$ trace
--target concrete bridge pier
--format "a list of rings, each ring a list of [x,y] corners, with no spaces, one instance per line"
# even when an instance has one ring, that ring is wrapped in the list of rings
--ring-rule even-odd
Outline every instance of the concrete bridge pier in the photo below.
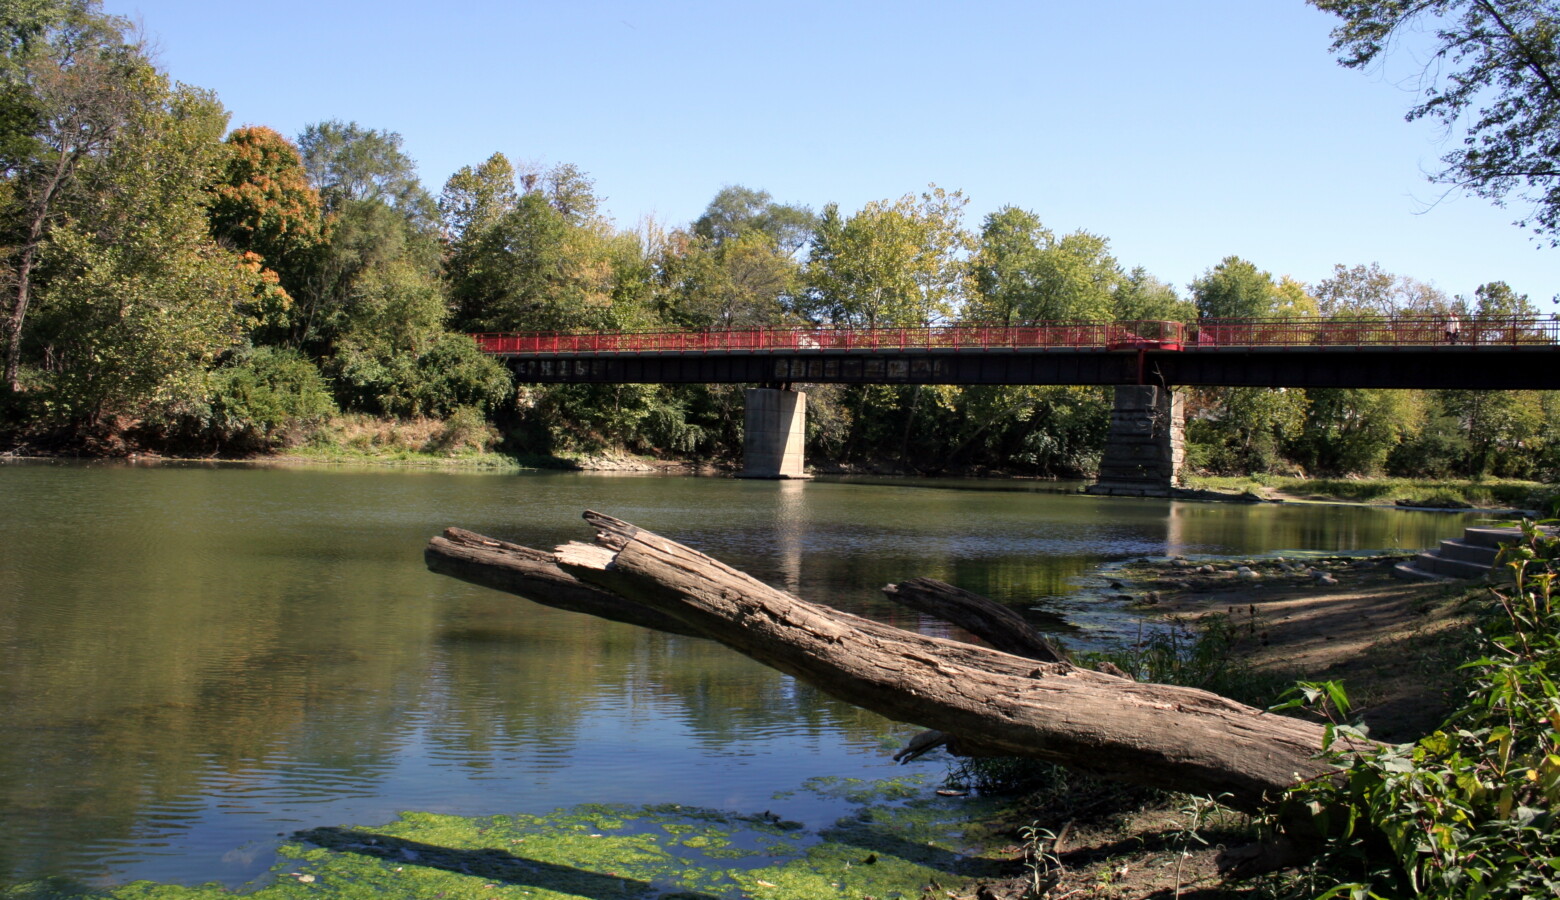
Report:
[[[1168,388],[1148,385],[1125,385],[1116,387],[1109,432],[1097,482],[1086,489],[1086,493],[1115,496],[1167,497],[1179,483],[1184,456],[1184,397]]]
[[[746,391],[743,468],[737,477],[765,479],[786,479],[805,478],[804,455],[806,394],[798,391],[771,388],[751,388]]]

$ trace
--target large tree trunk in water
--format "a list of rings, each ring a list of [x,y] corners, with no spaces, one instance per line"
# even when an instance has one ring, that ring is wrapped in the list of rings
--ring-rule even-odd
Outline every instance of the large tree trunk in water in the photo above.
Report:
[[[958,752],[1033,757],[1113,779],[1174,791],[1206,795],[1238,810],[1261,811],[1295,782],[1327,775],[1333,768],[1315,758],[1324,737],[1321,726],[1249,707],[1198,689],[1136,682],[1060,662],[1043,662],[961,642],[923,636],[815,604],[770,587],[701,553],[612,517],[587,512],[585,517],[598,531],[595,545],[567,544],[549,555],[453,529],[430,542],[425,555],[431,569],[552,605],[673,632],[708,637],[853,704],[899,721],[917,723],[952,735]]]

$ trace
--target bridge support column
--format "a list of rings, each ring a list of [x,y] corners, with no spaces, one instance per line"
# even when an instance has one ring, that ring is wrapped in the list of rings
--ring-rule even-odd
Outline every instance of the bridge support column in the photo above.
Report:
[[[1168,496],[1179,483],[1184,454],[1184,397],[1167,388],[1145,385],[1116,386],[1109,432],[1097,482],[1086,489],[1087,493],[1118,496]]]
[[[746,391],[744,443],[744,466],[738,477],[773,479],[805,478],[804,455],[806,394],[798,391],[763,388],[753,388]]]

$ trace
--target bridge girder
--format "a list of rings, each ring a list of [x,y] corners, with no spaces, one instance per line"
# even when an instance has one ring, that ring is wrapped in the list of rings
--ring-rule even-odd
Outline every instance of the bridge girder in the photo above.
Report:
[[[977,384],[1016,385],[1103,385],[1236,386],[1306,388],[1395,388],[1495,390],[1560,389],[1560,347],[1542,346],[1248,348],[1189,348],[1182,350],[1042,350],[833,352],[829,351],[605,354],[510,356],[505,361],[522,383]]]

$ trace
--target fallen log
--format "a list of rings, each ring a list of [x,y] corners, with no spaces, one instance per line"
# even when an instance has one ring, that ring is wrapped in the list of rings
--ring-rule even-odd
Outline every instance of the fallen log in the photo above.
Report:
[[[1141,683],[1059,662],[1047,662],[898,629],[795,597],[673,541],[608,516],[587,511],[585,517],[598,533],[594,544],[569,544],[547,554],[461,532],[432,540],[426,552],[430,568],[553,605],[678,633],[705,636],[851,703],[899,721],[915,723],[951,734],[965,752],[1034,757],[1105,777],[1173,791],[1207,795],[1237,809],[1261,811],[1298,781],[1327,776],[1333,767],[1315,758],[1324,732],[1317,724],[1272,714],[1193,688]],[[496,575],[484,569],[514,569],[517,574]]]

